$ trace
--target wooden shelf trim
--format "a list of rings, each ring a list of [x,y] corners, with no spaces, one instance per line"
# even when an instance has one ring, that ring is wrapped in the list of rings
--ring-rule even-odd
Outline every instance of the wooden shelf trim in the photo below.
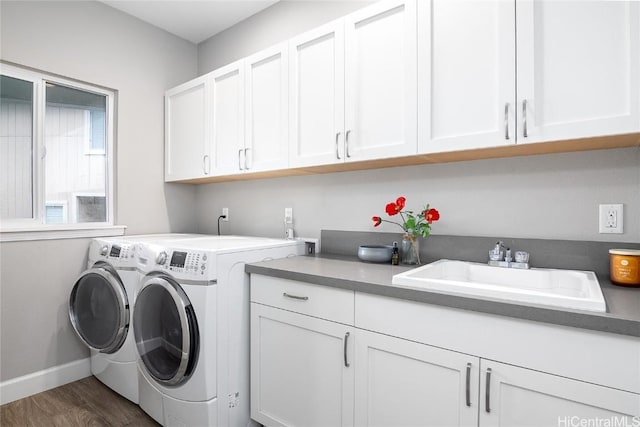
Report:
[[[207,177],[179,181],[175,182],[194,184],[201,184],[259,179],[318,174],[396,167],[456,162],[464,161],[560,153],[609,149],[631,147],[640,147],[640,133],[626,134],[527,144],[516,144],[487,148],[460,151],[424,154],[401,157],[334,164],[300,168],[289,168],[280,170]]]

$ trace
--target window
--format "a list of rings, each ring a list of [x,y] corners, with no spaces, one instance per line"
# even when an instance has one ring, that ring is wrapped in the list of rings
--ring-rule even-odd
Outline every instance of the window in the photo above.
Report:
[[[104,154],[105,150],[105,111],[96,110],[89,111],[90,116],[89,120],[90,124],[90,152],[93,153]]]
[[[45,222],[49,224],[57,224],[66,222],[66,206],[64,202],[55,203],[47,202],[45,209]]]
[[[3,64],[0,79],[0,226],[2,232],[39,229],[85,229],[113,225],[113,121],[115,94],[105,89]]]

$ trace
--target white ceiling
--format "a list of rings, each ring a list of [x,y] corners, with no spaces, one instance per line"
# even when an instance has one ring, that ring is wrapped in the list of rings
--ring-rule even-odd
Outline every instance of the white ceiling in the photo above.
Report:
[[[274,4],[277,0],[129,0],[99,0],[104,3],[189,41],[197,44]]]

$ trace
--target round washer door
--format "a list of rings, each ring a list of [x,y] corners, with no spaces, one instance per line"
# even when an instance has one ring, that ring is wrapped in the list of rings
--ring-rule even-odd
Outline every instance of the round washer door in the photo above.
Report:
[[[197,322],[193,308],[187,296],[181,287],[169,276],[148,276],[143,283],[135,303],[133,325],[137,349],[144,367],[148,373],[161,384],[168,386],[174,386],[184,383],[194,371],[198,357],[199,347],[199,335]]]
[[[97,351],[110,354],[120,349],[126,338],[129,328],[130,315],[127,294],[121,279],[113,267],[105,263],[96,263],[93,267],[83,272],[76,281],[71,293],[69,303],[69,315],[73,328],[82,341],[88,346]]]

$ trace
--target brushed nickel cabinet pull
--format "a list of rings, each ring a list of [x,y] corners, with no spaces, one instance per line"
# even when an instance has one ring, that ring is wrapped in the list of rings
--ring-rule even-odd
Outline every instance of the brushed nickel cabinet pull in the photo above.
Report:
[[[508,117],[509,103],[507,103],[505,104],[504,115],[505,137],[506,141],[510,139],[509,130],[509,122]]]
[[[283,296],[288,298],[300,300],[306,301],[309,300],[309,297],[305,296],[300,296],[289,294],[285,292],[284,294],[283,292]]]
[[[491,412],[490,405],[490,392],[491,372],[492,372],[491,368],[487,368],[486,373],[486,377],[485,398],[485,410],[488,414],[489,413]]]
[[[208,170],[207,163],[209,156],[210,155],[204,155],[203,158],[203,172],[206,176],[208,174]]]
[[[523,134],[524,138],[528,138],[527,118],[527,101],[525,98],[523,101],[523,109],[522,113],[523,117]]]
[[[337,132],[336,135],[335,139],[336,155],[337,159],[340,160],[341,158],[339,152],[339,136],[341,132]]]
[[[249,169],[248,162],[247,157],[248,159],[248,150],[249,152],[250,148],[245,148],[244,151],[244,166],[245,170],[247,170]]]
[[[351,132],[351,130],[347,130],[346,132],[345,139],[346,157],[349,158],[351,157],[349,149],[349,136]]]
[[[346,367],[350,367],[350,365],[348,361],[347,346],[348,348],[348,339],[350,335],[349,331],[345,333],[344,344],[344,366]]]
[[[469,407],[471,406],[470,393],[470,383],[471,377],[470,379],[471,373],[471,369],[472,365],[471,363],[467,363],[466,370],[466,406]]]
[[[243,151],[243,149],[239,149],[238,152],[238,164],[239,170],[243,170],[241,160],[241,155]]]

